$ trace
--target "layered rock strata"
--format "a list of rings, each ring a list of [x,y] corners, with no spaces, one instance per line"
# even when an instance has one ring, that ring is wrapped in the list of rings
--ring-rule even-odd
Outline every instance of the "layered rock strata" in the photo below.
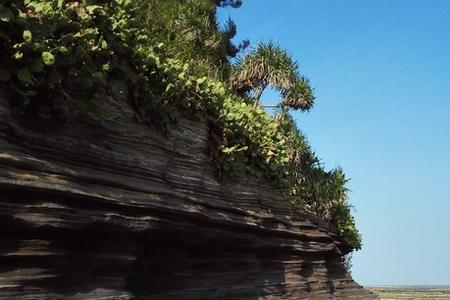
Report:
[[[12,112],[6,98],[1,96],[0,104],[0,299],[376,299],[374,295],[364,290],[349,277],[342,265],[342,256],[348,249],[331,228],[309,216],[295,212],[267,182],[250,177],[217,179],[216,169],[208,154],[209,127],[206,122],[182,119],[165,134],[135,122],[133,111],[123,104],[121,117],[113,122],[96,123],[78,120],[55,124],[43,123]]]

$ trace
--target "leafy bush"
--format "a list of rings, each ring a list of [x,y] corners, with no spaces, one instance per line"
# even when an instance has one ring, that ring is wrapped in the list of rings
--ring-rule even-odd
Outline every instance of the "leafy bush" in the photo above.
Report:
[[[96,119],[114,118],[117,113],[111,105],[112,101],[129,101],[135,108],[137,121],[164,125],[184,113],[208,115],[214,118],[218,131],[214,138],[217,146],[213,154],[220,169],[228,173],[245,172],[269,179],[283,192],[285,198],[301,209],[312,212],[334,223],[342,237],[348,244],[357,249],[361,247],[361,237],[356,229],[347,199],[346,179],[341,169],[325,171],[287,110],[283,109],[275,116],[270,115],[248,98],[239,95],[229,87],[228,80],[230,65],[226,60],[240,49],[229,42],[236,30],[232,22],[221,32],[215,21],[216,5],[240,6],[240,1],[179,0],[115,0],[111,1],[93,0],[72,1],[62,0],[25,0],[0,3],[0,83],[3,89],[12,91],[17,107],[45,118],[67,118],[82,112]]]
[[[57,116],[64,118],[79,111],[104,117],[112,112],[108,107],[108,98],[125,99],[131,95],[140,105],[157,103],[161,100],[161,92],[164,88],[164,79],[153,71],[160,57],[151,57],[165,41],[163,57],[171,57],[175,66],[179,60],[185,60],[198,69],[209,67],[226,59],[226,49],[221,52],[216,48],[225,48],[231,36],[225,37],[226,33],[218,31],[215,22],[215,5],[209,0],[189,1],[189,6],[176,0],[130,1],[121,0],[111,1],[88,1],[36,0],[34,1],[16,1],[0,4],[1,22],[0,33],[1,51],[0,79],[12,88],[20,97],[24,106],[35,109],[43,117]],[[207,61],[216,53],[213,62]]]
[[[112,21],[107,11],[107,7],[95,5],[88,5],[84,6],[77,2],[49,1],[13,1],[8,3],[1,4],[0,9],[2,13],[0,37],[2,46],[0,72],[4,76],[0,79],[7,83],[20,99],[23,105],[37,109],[41,116],[48,117],[55,114],[65,118],[70,111],[89,107],[93,108],[106,105],[106,97],[109,89],[107,80],[111,71],[111,61],[115,60],[113,47],[119,47],[120,43],[115,38],[112,32]]]
[[[343,239],[345,241],[352,247],[357,250],[361,249],[362,243],[362,239],[360,234],[355,226],[354,219],[351,213],[351,206],[347,203],[342,203],[333,208],[332,217],[333,222],[338,229],[340,235]]]

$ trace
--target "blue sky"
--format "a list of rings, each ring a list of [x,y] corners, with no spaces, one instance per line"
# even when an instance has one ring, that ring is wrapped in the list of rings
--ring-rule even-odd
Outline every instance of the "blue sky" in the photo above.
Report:
[[[357,209],[355,213],[357,224],[363,235],[365,248],[354,255],[353,277],[363,285],[450,284],[450,1],[442,0],[246,0],[240,9],[220,9],[219,20],[231,17],[238,25],[237,40],[249,38],[253,45],[260,41],[273,41],[284,47],[299,63],[302,74],[308,76],[316,90],[316,106],[308,113],[293,113],[299,126],[308,138],[312,146],[328,168],[342,166],[351,180],[351,201]],[[276,99],[276,93],[269,92],[264,95],[264,102],[271,103]]]

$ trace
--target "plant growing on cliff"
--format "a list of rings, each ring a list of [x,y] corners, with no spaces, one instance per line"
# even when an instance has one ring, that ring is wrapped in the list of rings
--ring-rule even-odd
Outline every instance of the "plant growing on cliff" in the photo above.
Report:
[[[15,1],[1,4],[0,10],[4,16],[1,20],[0,37],[2,47],[0,73],[5,74],[2,79],[14,92],[24,106],[45,118],[53,116],[64,118],[76,110],[83,110],[89,113],[102,109],[103,112],[110,111],[107,96],[121,97],[120,93],[112,94],[109,82],[113,70],[112,65],[117,59],[116,54],[124,49],[118,37],[113,34],[113,19],[110,6],[104,5],[84,5],[80,2],[50,1]]]
[[[230,81],[232,88],[242,95],[252,92],[255,103],[258,103],[263,92],[268,86],[272,86],[279,91],[282,97],[281,104],[294,109],[308,110],[312,107],[314,100],[313,92],[308,80],[304,77],[299,75],[297,63],[289,56],[287,52],[276,45],[272,43],[265,44],[261,42],[254,50],[238,60],[232,72]]]
[[[360,235],[356,229],[347,198],[346,179],[341,169],[326,171],[310,148],[307,141],[288,112],[287,107],[304,110],[311,109],[314,98],[308,81],[298,74],[297,66],[286,53],[274,44],[260,45],[234,67],[228,61],[241,47],[232,45],[231,41],[236,29],[232,22],[221,30],[215,20],[216,5],[238,7],[241,1],[235,0],[220,1],[202,0],[127,0],[99,1],[29,0],[0,2],[0,86],[11,93],[16,102],[17,107],[45,118],[67,118],[82,113],[101,120],[115,117],[114,102],[127,101],[135,108],[137,121],[150,124],[167,124],[181,114],[207,115],[214,122],[218,132],[215,136],[217,147],[213,153],[219,169],[229,173],[246,172],[265,178],[276,185],[297,208],[317,214],[335,224],[340,234],[349,245],[357,249],[361,246]],[[281,110],[274,116],[268,115],[261,106],[253,104],[252,92],[257,97],[269,84],[278,89],[283,98]],[[230,90],[229,83],[235,88]]]

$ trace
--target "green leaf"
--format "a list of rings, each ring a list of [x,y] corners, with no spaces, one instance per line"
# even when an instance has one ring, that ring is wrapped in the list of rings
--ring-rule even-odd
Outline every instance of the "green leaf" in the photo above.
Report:
[[[198,79],[197,78],[197,83],[200,84],[204,83],[208,78],[205,76],[203,77],[202,77]]]
[[[23,57],[23,53],[19,51],[15,53],[14,52],[13,58],[17,60],[21,60]]]
[[[26,29],[23,33],[23,37],[24,41],[28,43],[32,41],[32,35],[31,31],[27,30]]]
[[[82,34],[80,33],[75,34],[74,36],[81,36],[86,39],[94,39],[98,33],[98,29],[96,28],[86,28]]]
[[[67,47],[63,46],[62,46],[58,48],[59,52],[63,54],[65,54],[69,52],[69,49]]]
[[[110,63],[107,63],[102,65],[102,70],[106,72],[107,72],[111,71],[111,67]]]
[[[55,58],[53,54],[49,52],[43,52],[42,55],[42,59],[45,65],[49,66],[54,64],[55,60]]]
[[[86,9],[90,15],[91,14],[92,14],[99,10],[101,11],[102,10],[102,6],[96,5],[89,5],[91,6],[87,6]]]
[[[171,83],[169,83],[166,87],[166,93],[170,91],[170,90],[174,88],[174,85]]]
[[[236,149],[238,146],[236,145],[231,147],[226,147],[222,149],[222,152],[226,154],[229,154],[236,150]]]
[[[108,48],[108,45],[106,41],[104,40],[103,39],[100,43],[100,48],[104,50]]]

